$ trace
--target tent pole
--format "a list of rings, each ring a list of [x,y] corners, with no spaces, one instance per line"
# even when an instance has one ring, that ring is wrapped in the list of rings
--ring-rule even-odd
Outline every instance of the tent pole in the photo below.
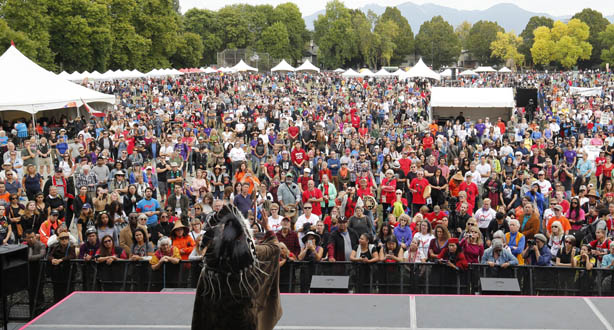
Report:
[[[36,141],[37,145],[39,144],[39,140],[38,131],[37,131],[35,115],[34,107],[32,104],[32,118],[33,124],[34,134]]]

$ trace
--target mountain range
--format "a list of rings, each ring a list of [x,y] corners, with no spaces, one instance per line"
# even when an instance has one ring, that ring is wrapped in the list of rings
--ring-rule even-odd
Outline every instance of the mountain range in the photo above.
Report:
[[[448,22],[455,27],[464,21],[468,21],[472,24],[480,20],[485,20],[497,22],[501,26],[507,31],[513,31],[518,34],[523,30],[531,17],[536,16],[545,16],[557,20],[565,21],[571,18],[571,16],[555,16],[545,13],[532,12],[521,8],[514,4],[510,3],[501,3],[484,10],[461,10],[429,3],[420,5],[410,2],[406,2],[396,6],[404,17],[408,20],[414,34],[418,33],[419,29],[423,22],[428,21],[433,17],[440,15]],[[368,4],[359,9],[366,13],[371,10],[380,16],[384,12],[386,7],[376,4]],[[321,10],[313,14],[304,17],[307,29],[313,30],[313,23],[320,14],[324,14],[326,10]],[[605,16],[610,22],[614,22],[614,15]]]

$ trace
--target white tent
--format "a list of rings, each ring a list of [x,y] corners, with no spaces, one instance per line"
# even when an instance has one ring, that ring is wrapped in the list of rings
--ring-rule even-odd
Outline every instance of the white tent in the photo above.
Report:
[[[444,78],[451,78],[452,74],[452,70],[449,68],[447,69],[446,69],[440,73],[440,76]]]
[[[466,70],[462,72],[458,75],[463,76],[480,76],[477,73],[471,70]]]
[[[508,120],[515,105],[514,95],[512,88],[463,88],[457,87],[453,88],[441,87],[433,87],[431,91],[431,104],[432,116],[437,116],[440,118],[456,117],[460,111],[465,112],[465,116],[470,116],[471,118],[500,117]]]
[[[392,75],[391,73],[382,68],[374,74],[374,77],[380,77],[378,78],[385,77],[391,77]]]
[[[65,71],[63,71],[57,75],[59,76],[57,77],[60,77],[64,79],[68,79],[70,76],[70,74]]]
[[[312,64],[309,60],[307,60],[295,69],[297,70],[295,71],[311,71],[320,72],[320,69]]]
[[[478,73],[484,72],[485,73],[490,73],[497,72],[496,70],[489,66],[481,66],[474,70],[474,71]]]
[[[203,69],[203,73],[208,74],[219,72],[217,70],[210,67],[208,67]]]
[[[602,94],[602,87],[582,88],[584,87],[570,87],[570,91],[572,95],[578,95],[586,97],[593,96],[601,96]]]
[[[296,69],[286,62],[285,59],[282,59],[280,63],[278,63],[275,67],[271,68],[271,72],[279,72],[277,71],[286,72],[294,72]]]
[[[367,68],[368,69],[365,69],[361,70],[359,75],[362,77],[370,77],[374,76],[374,74],[371,70]]]
[[[252,67],[247,64],[242,60],[240,60],[236,65],[231,68],[232,70],[237,72],[252,71],[256,72],[258,71],[256,68]]]
[[[497,72],[502,73],[510,73],[513,71],[509,69],[510,68],[504,67],[502,68]]]
[[[360,73],[357,72],[350,68],[342,74],[341,73],[342,77],[360,77]]]
[[[23,111],[34,114],[40,111],[68,107],[72,104],[79,103],[83,100],[88,103],[101,102],[115,105],[115,96],[104,94],[70,82],[39,66],[21,53],[12,45],[0,58],[0,111],[13,110]]]
[[[398,69],[390,75],[396,76],[399,77],[400,77],[406,73],[407,72],[403,70],[399,68],[400,69]]]
[[[410,69],[407,73],[400,77],[403,79],[408,78],[428,78],[437,80],[441,79],[440,75],[429,68],[424,63],[421,58],[416,65]]]
[[[333,71],[333,72],[337,73],[341,73],[345,72],[345,70],[341,68],[338,68]]]

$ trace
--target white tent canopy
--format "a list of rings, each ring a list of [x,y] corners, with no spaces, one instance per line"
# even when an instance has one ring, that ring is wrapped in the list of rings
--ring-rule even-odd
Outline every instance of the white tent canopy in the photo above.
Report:
[[[345,72],[345,70],[341,68],[338,68],[333,71],[333,72],[337,73],[341,73]]]
[[[311,71],[320,72],[320,69],[312,64],[309,60],[306,60],[305,62],[298,67],[297,66],[296,71]]]
[[[374,76],[374,73],[369,69],[365,69],[361,70],[359,75],[362,77],[370,77]]]
[[[513,88],[466,88],[456,87],[452,88],[442,87],[433,87],[431,91],[431,116],[440,118],[454,118],[461,112],[472,118],[501,117],[505,120],[509,119],[515,104]]]
[[[404,73],[405,75],[405,71],[399,68],[400,69],[398,69],[394,72],[391,74],[398,77],[401,77]]]
[[[247,64],[241,59],[236,65],[231,68],[232,70],[237,72],[252,71],[256,72],[258,71],[256,68],[252,67]]]
[[[479,76],[475,71],[471,70],[466,70],[462,72],[458,75],[463,76]]]
[[[361,74],[357,72],[350,68],[341,75],[344,77],[359,77],[360,75]]]
[[[384,69],[382,68],[373,75],[376,77],[388,77],[392,76],[392,74]]]
[[[496,70],[489,66],[481,66],[474,70],[474,71],[478,73],[482,72],[489,73],[497,72]]]
[[[207,74],[216,73],[217,71],[217,70],[210,67],[209,67],[202,69],[203,71],[203,73]]]
[[[441,79],[440,75],[427,67],[425,63],[420,59],[416,65],[409,70],[406,74],[401,77],[402,79],[409,78],[428,78],[437,80]]]
[[[502,68],[497,72],[502,73],[510,73],[513,71],[509,69],[510,68],[504,67]]]
[[[440,74],[441,77],[447,78],[451,78],[452,74],[452,70],[449,68],[447,69],[446,69],[442,72]]]
[[[602,88],[600,87],[587,88],[579,87],[570,87],[570,91],[572,95],[578,95],[586,97],[593,96],[601,96],[602,94]]]
[[[282,59],[280,63],[275,66],[276,67],[271,68],[271,72],[279,72],[277,71],[286,72],[294,72],[296,69],[286,62],[285,59]]]
[[[68,107],[72,103],[80,104],[82,100],[88,103],[100,102],[115,104],[115,96],[104,94],[70,82],[39,66],[21,53],[12,45],[0,58],[0,111],[13,110],[23,111],[34,114],[40,111]]]

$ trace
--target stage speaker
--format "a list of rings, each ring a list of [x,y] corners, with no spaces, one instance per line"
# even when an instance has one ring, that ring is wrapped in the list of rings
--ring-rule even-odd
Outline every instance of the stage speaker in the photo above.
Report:
[[[314,275],[311,280],[310,293],[349,293],[349,276],[334,276]]]
[[[485,278],[480,278],[480,290],[481,294],[486,295],[502,294],[511,295],[519,295],[521,292],[517,278]]]
[[[8,295],[24,290],[28,289],[29,274],[28,261],[28,247],[24,245],[11,245],[9,246],[0,246],[0,296],[2,297],[3,313],[3,323],[4,329],[7,329],[9,312],[7,299]]]
[[[451,70],[451,80],[457,80],[457,72],[458,68],[454,67],[450,68]]]

